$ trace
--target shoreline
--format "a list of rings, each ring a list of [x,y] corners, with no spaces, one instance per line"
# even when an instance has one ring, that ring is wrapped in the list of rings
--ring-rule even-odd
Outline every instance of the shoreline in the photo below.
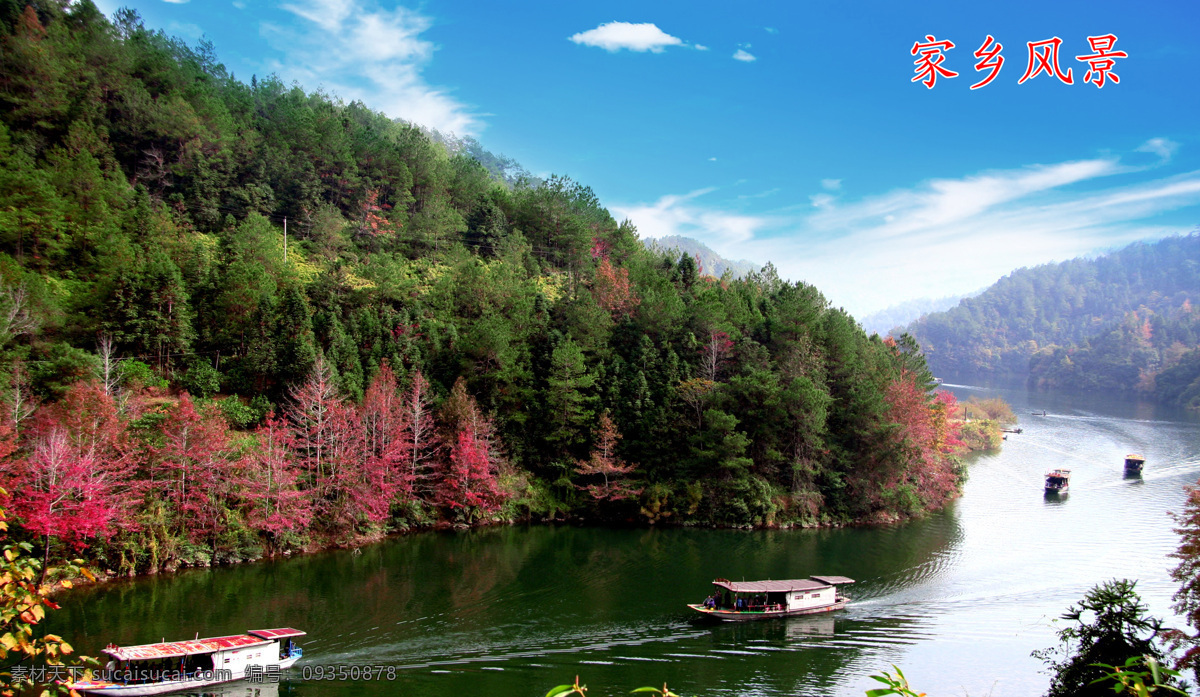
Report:
[[[121,574],[109,571],[98,571],[84,564],[92,574],[92,578],[82,575],[46,579],[51,596],[83,588],[100,586],[123,581],[136,581],[175,575],[195,571],[235,567],[266,562],[279,562],[300,557],[343,551],[360,552],[361,548],[383,544],[394,538],[423,533],[459,533],[492,528],[525,526],[529,527],[562,525],[571,527],[650,530],[655,528],[674,529],[736,530],[749,533],[776,530],[813,530],[857,527],[878,528],[897,526],[920,520],[942,511],[948,505],[962,496],[961,491],[937,508],[925,511],[919,516],[898,516],[890,519],[825,522],[809,525],[797,523],[728,526],[667,522],[655,522],[616,524],[609,522],[591,522],[583,518],[553,518],[542,520],[500,520],[471,525],[447,523],[443,521],[436,524],[385,533],[360,535],[351,541],[324,545],[313,543],[299,549],[282,552],[275,555],[205,564],[185,565],[133,574]],[[47,576],[55,574],[53,566]]]

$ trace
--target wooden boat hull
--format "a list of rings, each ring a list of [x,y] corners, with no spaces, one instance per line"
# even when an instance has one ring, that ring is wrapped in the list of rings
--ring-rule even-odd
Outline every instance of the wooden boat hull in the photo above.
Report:
[[[80,682],[72,686],[74,690],[92,695],[121,695],[127,697],[139,697],[183,691],[193,692],[208,686],[242,680],[247,677],[244,669],[238,670],[212,670],[212,680],[201,676],[191,679],[184,679],[127,685],[117,682],[100,681]],[[279,670],[284,670],[294,665],[301,656],[293,656],[278,661]]]
[[[804,615],[809,615],[840,610],[845,607],[847,602],[846,598],[842,598],[830,605],[810,608],[803,608],[791,610],[761,611],[739,611],[735,610],[706,608],[701,604],[688,604],[688,607],[710,618],[723,621],[746,621]]]

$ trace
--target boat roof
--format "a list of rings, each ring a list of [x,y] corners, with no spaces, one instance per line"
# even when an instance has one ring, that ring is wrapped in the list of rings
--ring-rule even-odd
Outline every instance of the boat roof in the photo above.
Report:
[[[718,579],[713,582],[716,586],[723,588],[735,593],[748,593],[806,591],[831,587],[832,585],[846,583],[853,583],[853,579],[837,576],[815,576],[809,579],[774,580],[742,582],[729,581],[725,579]]]
[[[812,579],[826,583],[830,585],[838,585],[855,583],[855,580],[842,576],[811,576]]]
[[[248,630],[248,634],[264,639],[271,640],[283,638],[287,638],[306,635],[306,632],[292,628],[278,628],[274,629]]]
[[[102,651],[118,660],[150,660],[180,657],[190,655],[213,653],[221,650],[246,648],[265,645],[278,638],[304,635],[304,632],[289,628],[252,630],[247,634],[141,645],[121,647],[111,644]]]
[[[168,642],[124,647],[110,646],[103,651],[117,660],[147,660],[177,657],[198,654],[213,653],[220,650],[234,648],[244,648],[268,644],[266,640],[247,635],[234,635],[230,636],[172,642]]]
[[[1056,477],[1069,477],[1071,470],[1069,469],[1054,469],[1047,472],[1046,476],[1049,477],[1053,476]]]
[[[1126,455],[1125,460],[1132,460],[1145,461],[1145,459],[1142,455],[1138,454],[1131,453]]]

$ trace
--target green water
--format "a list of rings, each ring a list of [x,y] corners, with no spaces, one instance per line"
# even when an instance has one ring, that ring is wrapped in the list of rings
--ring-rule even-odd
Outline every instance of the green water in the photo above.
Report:
[[[261,627],[293,626],[306,630],[305,657],[279,686],[236,684],[223,691],[232,696],[484,695],[541,697],[551,687],[581,675],[590,696],[627,694],[633,687],[665,683],[685,695],[860,695],[874,684],[865,676],[899,664],[919,688],[932,694],[1038,695],[1047,682],[1029,651],[1053,644],[1052,620],[1093,584],[1114,577],[1134,577],[1154,613],[1170,616],[1169,554],[1177,543],[1167,511],[1181,508],[1185,486],[1200,477],[1200,425],[1186,415],[1157,413],[1150,407],[1042,397],[1008,393],[1025,433],[1009,437],[1002,454],[975,458],[964,496],[945,511],[911,524],[887,528],[781,531],[521,527],[405,536],[362,549],[111,584],[70,593],[49,624],[83,651],[94,655],[107,643],[129,644],[234,633]],[[851,606],[835,614],[740,624],[713,624],[692,617],[685,603],[703,600],[714,578],[752,579],[804,577],[813,574],[846,575],[859,581],[848,589]],[[1073,469],[1070,496],[1049,502],[1042,495],[1042,473],[1051,466]],[[394,666],[394,679],[337,680],[337,666]],[[1133,481],[1122,477],[1123,456],[1132,450],[1147,456],[1145,477]],[[1045,407],[1050,416],[1029,416]]]

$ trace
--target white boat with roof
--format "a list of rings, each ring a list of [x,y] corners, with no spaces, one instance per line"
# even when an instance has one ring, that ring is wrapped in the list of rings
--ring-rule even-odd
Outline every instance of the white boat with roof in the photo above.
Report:
[[[74,690],[92,695],[120,695],[132,697],[161,694],[183,690],[192,691],[205,686],[255,677],[269,678],[292,666],[304,653],[294,642],[295,637],[305,636],[305,632],[291,628],[251,630],[245,634],[123,647],[111,643],[103,651],[111,660],[89,680],[72,684]]]
[[[843,609],[848,600],[839,590],[839,586],[854,583],[853,579],[841,576],[813,576],[805,579],[752,581],[735,582],[720,578],[713,581],[717,591],[700,604],[688,604],[690,608],[708,617],[729,621],[740,621],[812,614]]]

